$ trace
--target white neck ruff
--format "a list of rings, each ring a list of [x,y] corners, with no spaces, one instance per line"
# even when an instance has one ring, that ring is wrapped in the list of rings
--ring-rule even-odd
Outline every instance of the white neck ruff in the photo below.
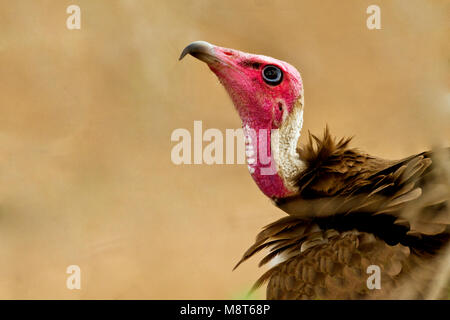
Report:
[[[300,137],[303,121],[303,103],[299,100],[294,107],[291,114],[287,115],[281,127],[277,131],[273,132],[271,139],[271,148],[277,168],[278,173],[282,178],[286,187],[290,190],[294,192],[298,190],[298,188],[295,184],[295,177],[306,168],[304,163],[299,157],[297,150],[297,144]]]

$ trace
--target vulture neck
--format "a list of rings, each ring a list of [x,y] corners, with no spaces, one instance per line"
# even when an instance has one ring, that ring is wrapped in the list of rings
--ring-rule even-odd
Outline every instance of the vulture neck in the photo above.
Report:
[[[280,128],[276,130],[272,130],[253,124],[244,124],[244,128],[247,162],[249,171],[252,177],[258,186],[265,195],[273,199],[282,198],[294,195],[299,191],[295,179],[306,167],[304,163],[299,157],[297,150],[297,143],[299,139],[303,122],[303,105],[299,100],[290,114],[286,116]]]

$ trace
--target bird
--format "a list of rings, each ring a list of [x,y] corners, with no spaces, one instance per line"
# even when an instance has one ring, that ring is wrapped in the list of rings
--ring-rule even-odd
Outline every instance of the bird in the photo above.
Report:
[[[298,70],[288,63],[268,56],[253,54],[214,45],[204,41],[195,41],[186,46],[180,56],[179,61],[188,54],[206,63],[228,93],[241,120],[245,139],[245,149],[249,173],[261,191],[286,215],[263,228],[235,268],[260,251],[268,252],[258,265],[270,265],[269,269],[256,281],[253,290],[267,283],[266,299],[449,299],[450,287],[450,211],[449,207],[450,189],[450,148],[440,148],[415,154],[399,160],[388,160],[373,156],[350,146],[351,138],[338,139],[332,136],[327,125],[321,138],[308,132],[306,143],[300,145],[299,140],[302,131],[304,107],[304,91],[302,78]]]

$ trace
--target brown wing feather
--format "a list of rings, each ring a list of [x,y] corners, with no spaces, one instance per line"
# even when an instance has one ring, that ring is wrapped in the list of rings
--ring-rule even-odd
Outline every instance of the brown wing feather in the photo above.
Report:
[[[426,152],[397,161],[383,160],[348,148],[350,139],[335,140],[331,136],[327,127],[322,140],[310,134],[308,143],[297,151],[307,167],[298,177],[299,193],[292,197],[275,200],[275,204],[290,215],[267,226],[258,236],[255,245],[247,251],[238,265],[263,248],[271,248],[271,252],[261,263],[266,263],[277,255],[282,255],[286,260],[268,271],[254,286],[259,286],[268,281],[267,296],[272,299],[333,298],[393,298],[388,293],[395,289],[397,293],[414,273],[416,281],[410,280],[407,285],[414,283],[421,288],[414,291],[424,294],[439,260],[436,258],[450,240],[449,181],[450,148],[434,154]],[[365,271],[368,264],[377,264],[382,270],[382,290],[369,290],[366,285],[367,275]],[[444,265],[444,270],[449,273],[448,266]],[[408,297],[420,298],[419,294]]]
[[[272,271],[267,290],[267,299],[354,299],[375,298],[381,296],[387,296],[398,281],[397,277],[405,265],[409,255],[409,250],[401,245],[391,246],[367,233],[355,232],[337,234],[325,243],[305,252],[301,255],[293,258],[279,265]],[[381,273],[381,290],[370,290],[367,285],[368,275],[366,271],[369,265],[377,265],[382,266]]]

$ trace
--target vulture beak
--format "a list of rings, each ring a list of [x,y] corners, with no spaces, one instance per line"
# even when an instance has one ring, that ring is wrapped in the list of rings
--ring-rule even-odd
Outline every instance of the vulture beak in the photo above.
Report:
[[[188,45],[182,52],[179,58],[181,60],[188,54],[189,54],[198,59],[208,64],[208,65],[220,62],[222,60],[218,58],[216,54],[216,47],[208,42],[202,41],[195,41]]]

